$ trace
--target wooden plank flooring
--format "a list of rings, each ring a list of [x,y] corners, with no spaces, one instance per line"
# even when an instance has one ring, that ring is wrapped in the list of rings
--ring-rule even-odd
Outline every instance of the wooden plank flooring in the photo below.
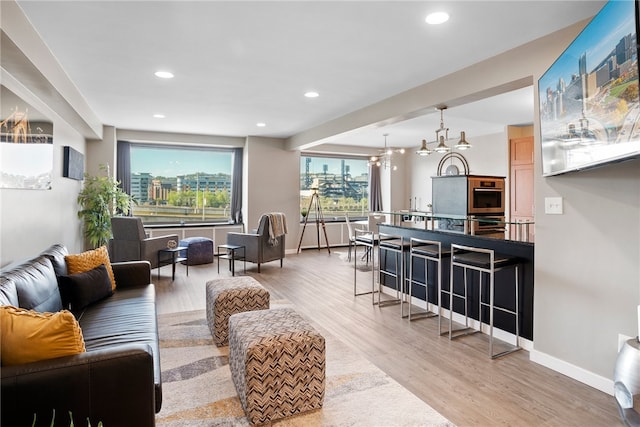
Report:
[[[346,262],[346,248],[333,248],[330,255],[326,250],[306,250],[299,254],[287,255],[282,270],[277,261],[261,265],[260,275],[255,264],[247,263],[247,274],[253,276],[270,291],[273,299],[286,299],[292,302],[300,313],[349,345],[429,405],[459,426],[622,426],[613,397],[530,361],[528,352],[523,350],[495,360],[490,360],[487,353],[488,340],[485,335],[477,334],[452,341],[438,335],[438,318],[409,321],[400,317],[399,306],[373,307],[370,295],[353,297],[353,264]],[[189,267],[189,278],[183,265],[177,266],[175,281],[171,281],[170,266],[162,267],[160,280],[155,269],[152,273],[157,289],[158,313],[165,313],[205,309],[205,284],[207,280],[231,275],[224,260],[217,274],[217,259],[215,264]],[[359,290],[370,289],[371,272],[358,271]],[[236,273],[242,274],[242,262],[237,262]]]

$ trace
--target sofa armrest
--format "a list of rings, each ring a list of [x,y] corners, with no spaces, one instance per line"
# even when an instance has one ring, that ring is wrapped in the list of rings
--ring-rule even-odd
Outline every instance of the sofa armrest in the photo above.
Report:
[[[88,352],[77,355],[12,366],[3,366],[1,373],[1,424],[9,426],[31,425],[35,414],[39,425],[49,425],[54,409],[56,414],[56,425],[69,425],[68,413],[71,412],[75,422],[84,424],[88,418],[92,426],[101,421],[105,426],[155,426],[155,395],[153,357],[151,347],[141,344],[127,344],[107,349]]]
[[[158,251],[161,249],[166,249],[168,246],[168,242],[171,240],[175,241],[176,245],[178,244],[179,238],[177,234],[172,235],[168,235],[149,238],[145,239],[141,241],[141,258],[151,262],[151,268],[155,268],[158,267]]]
[[[254,233],[249,233],[227,232],[227,244],[240,245],[250,242],[254,242],[260,238],[260,234]]]
[[[227,235],[227,244],[241,246],[245,247],[245,257],[246,261],[255,262],[260,262],[259,255],[260,240],[261,236],[260,234],[250,233],[244,233],[229,232]]]
[[[145,286],[151,283],[151,266],[149,261],[129,261],[127,262],[121,262],[111,263],[117,287],[126,288]]]

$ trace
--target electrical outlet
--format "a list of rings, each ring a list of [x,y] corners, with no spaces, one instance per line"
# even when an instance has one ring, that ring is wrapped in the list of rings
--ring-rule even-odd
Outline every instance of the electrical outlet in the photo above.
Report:
[[[563,214],[563,201],[562,197],[545,197],[545,214]]]

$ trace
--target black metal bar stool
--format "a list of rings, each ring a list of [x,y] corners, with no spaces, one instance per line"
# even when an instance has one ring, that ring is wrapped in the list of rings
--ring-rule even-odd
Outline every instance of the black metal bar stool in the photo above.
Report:
[[[425,300],[427,307],[425,311],[413,312],[409,306],[408,317],[409,321],[424,318],[428,318],[438,316],[439,335],[443,334],[441,327],[442,320],[441,311],[442,271],[442,259],[450,255],[449,249],[442,250],[442,244],[438,241],[427,240],[411,237],[410,242],[409,276],[407,280],[409,283],[408,287],[409,303],[413,294],[413,285],[425,287]],[[437,311],[435,312],[429,309],[428,275],[430,262],[436,264],[437,284],[437,294],[436,299]],[[415,260],[422,260],[424,264],[424,282],[421,282],[415,278],[413,269]]]
[[[489,354],[492,359],[520,350],[519,341],[519,259],[516,257],[498,254],[494,250],[451,244],[450,293],[449,340],[482,331],[482,306],[489,307]],[[494,354],[493,346],[494,310],[499,310],[515,316],[515,345],[504,351]],[[514,284],[515,288],[515,298],[514,311],[503,307],[495,306],[495,273],[499,271],[510,267],[514,268],[515,274]],[[467,295],[469,291],[467,279],[468,270],[479,271],[479,308],[478,319],[480,323],[480,330],[473,330],[468,323],[468,314]],[[453,303],[454,297],[464,299],[465,309],[465,327],[453,331]],[[460,267],[464,269],[464,294],[454,293],[454,267]],[[485,274],[489,274],[489,303],[483,302],[482,296],[483,278]],[[452,334],[458,332],[457,336]]]
[[[377,291],[378,299],[374,304],[380,307],[391,305],[400,304],[401,312],[401,316],[403,313],[403,305],[405,298],[405,254],[409,252],[410,243],[404,240],[403,237],[385,233],[379,233],[379,239],[378,250],[379,254],[378,259],[379,282]],[[396,291],[396,298],[383,300],[381,297],[382,293],[381,289],[383,280],[386,277],[393,278]],[[394,270],[390,270],[387,261],[387,256],[389,253],[393,254]]]
[[[378,244],[379,236],[371,232],[355,229],[354,248],[353,246],[354,252],[353,256],[354,262],[354,296],[358,296],[371,294],[375,294],[375,279],[376,275],[375,268],[375,246]],[[358,292],[357,287],[357,250],[358,246],[364,246],[365,250],[365,254],[363,256],[368,264],[369,257],[371,257],[372,267],[372,284],[371,291]],[[372,295],[372,301],[375,305],[375,297]]]

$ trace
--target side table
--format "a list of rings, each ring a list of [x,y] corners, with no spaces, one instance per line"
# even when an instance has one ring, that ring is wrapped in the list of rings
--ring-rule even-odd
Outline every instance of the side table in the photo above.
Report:
[[[180,252],[184,250],[186,254],[187,247],[180,246],[173,248],[165,248],[158,250],[158,280],[160,277],[160,269],[162,266],[172,264],[172,280],[175,280],[175,267],[177,262],[186,261],[188,257],[184,256],[185,257],[180,256]],[[188,263],[186,263],[186,272],[188,277]]]
[[[226,244],[217,245],[218,269],[218,275],[220,268],[220,259],[228,259],[230,263],[229,268],[232,273],[232,276],[235,276],[235,260],[243,260],[244,264],[244,272],[246,275],[246,267],[245,246],[234,245]],[[227,251],[223,254],[220,254],[220,249],[224,249]],[[242,250],[242,256],[238,256],[238,251]]]

